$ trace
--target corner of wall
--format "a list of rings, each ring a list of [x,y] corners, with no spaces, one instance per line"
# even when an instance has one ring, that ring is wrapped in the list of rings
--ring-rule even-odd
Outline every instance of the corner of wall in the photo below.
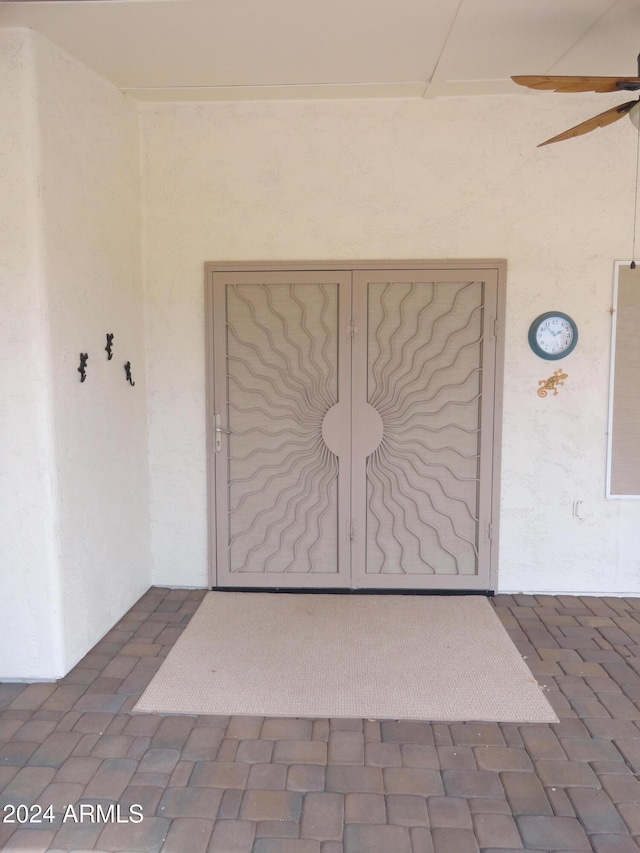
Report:
[[[63,675],[63,663],[58,551],[56,542],[57,490],[52,432],[51,361],[47,290],[43,256],[44,227],[40,184],[42,167],[33,35],[29,30],[0,30],[0,75],[4,82],[0,96],[0,147],[7,154],[1,176],[4,217],[0,212],[0,244],[3,248],[1,264],[3,280],[0,347],[4,418],[0,419],[0,436],[5,464],[1,479],[6,497],[0,508],[0,524],[4,569],[0,614],[0,677],[7,679],[54,679]]]
[[[145,355],[140,234],[140,174],[137,106],[110,83],[38,34],[35,41],[38,112],[43,141],[42,200],[44,215],[44,260],[51,309],[47,318],[52,350],[51,393],[59,517],[57,535],[64,671],[70,668],[100,640],[151,585]],[[77,372],[80,351],[88,354],[86,381],[81,383]],[[106,334],[114,334],[112,360],[105,354]],[[134,386],[126,380],[124,363],[130,362]]]

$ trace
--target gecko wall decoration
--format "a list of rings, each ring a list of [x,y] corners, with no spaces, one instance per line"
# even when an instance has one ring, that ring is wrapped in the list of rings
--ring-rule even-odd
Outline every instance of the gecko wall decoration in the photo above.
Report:
[[[126,381],[128,381],[131,386],[135,386],[135,381],[132,380],[131,371],[131,364],[129,360],[124,366],[126,377]]]
[[[83,382],[86,380],[86,367],[88,359],[88,353],[80,353],[80,366],[78,367],[78,371],[81,375],[80,381]]]
[[[558,395],[558,386],[564,385],[564,380],[568,378],[568,374],[564,373],[561,368],[554,372],[553,376],[539,381],[539,387],[537,390],[537,395],[543,398],[547,396],[549,391],[552,390],[554,395]]]

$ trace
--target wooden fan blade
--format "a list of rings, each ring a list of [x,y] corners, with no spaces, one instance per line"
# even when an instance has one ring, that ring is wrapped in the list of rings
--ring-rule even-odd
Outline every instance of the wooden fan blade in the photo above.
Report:
[[[600,127],[604,127],[615,122],[627,114],[639,101],[633,100],[615,107],[595,116],[580,124],[538,145],[539,147],[578,136],[589,132]]]
[[[640,77],[627,77],[623,78],[615,77],[563,76],[511,76],[512,80],[519,85],[538,90],[548,90],[567,93],[586,92],[611,92],[623,90],[633,91],[640,90]]]

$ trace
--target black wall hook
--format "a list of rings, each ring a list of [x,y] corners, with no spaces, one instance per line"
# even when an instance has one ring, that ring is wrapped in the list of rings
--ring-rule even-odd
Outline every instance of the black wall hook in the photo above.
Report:
[[[126,375],[126,379],[130,384],[131,386],[135,386],[135,382],[132,380],[131,375],[131,364],[129,361],[125,363],[124,367]]]
[[[114,338],[114,334],[108,333],[107,332],[106,337],[107,343],[105,349],[107,353],[108,360],[111,360],[113,356],[112,349],[112,343]]]
[[[81,375],[81,382],[84,382],[86,378],[86,366],[88,359],[88,353],[80,353],[80,365],[78,371]]]

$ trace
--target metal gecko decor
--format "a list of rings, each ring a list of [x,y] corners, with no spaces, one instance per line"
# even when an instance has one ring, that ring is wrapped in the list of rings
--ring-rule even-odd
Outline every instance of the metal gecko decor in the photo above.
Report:
[[[86,380],[86,367],[88,359],[88,353],[80,353],[80,366],[78,367],[78,371],[81,375],[80,381],[83,382]]]
[[[80,353],[80,365],[77,370],[80,374],[80,381],[83,382],[86,380],[86,370],[87,362],[89,357],[88,353]],[[105,350],[107,354],[107,359],[112,361],[113,353],[112,351],[114,335],[113,333],[106,333],[106,343]],[[124,366],[126,380],[131,386],[135,386],[135,382],[132,378],[131,371],[131,362],[127,361]]]
[[[132,380],[131,371],[131,365],[130,361],[129,361],[125,363],[124,367],[126,376],[126,380],[128,381],[131,386],[135,386],[135,381]]]
[[[537,390],[537,395],[543,398],[547,396],[549,391],[553,391],[553,395],[558,395],[558,386],[564,385],[564,380],[568,378],[568,374],[564,373],[561,368],[554,372],[553,376],[539,381],[539,387]]]

